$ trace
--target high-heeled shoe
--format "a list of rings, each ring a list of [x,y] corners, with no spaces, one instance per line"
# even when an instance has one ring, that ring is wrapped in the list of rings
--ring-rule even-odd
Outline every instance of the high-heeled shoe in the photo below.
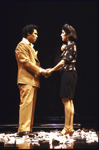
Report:
[[[74,129],[69,129],[69,136],[72,136],[74,132]]]
[[[62,136],[68,134],[69,134],[69,129],[68,129],[64,127],[60,134]]]

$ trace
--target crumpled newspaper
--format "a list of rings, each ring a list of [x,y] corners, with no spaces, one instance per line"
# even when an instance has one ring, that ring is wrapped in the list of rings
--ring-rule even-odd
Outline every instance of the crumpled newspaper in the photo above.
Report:
[[[69,136],[69,134],[61,136],[60,133],[62,131],[56,130],[48,132],[46,132],[42,130],[38,132],[37,130],[37,132],[33,132],[33,136],[30,137],[27,135],[20,137],[18,137],[17,133],[8,134],[2,133],[0,135],[0,142],[3,142],[4,143],[4,147],[8,147],[15,146],[19,148],[20,149],[22,149],[23,146],[26,150],[27,149],[31,147],[29,146],[41,146],[42,144],[46,144],[46,142],[48,146],[49,144],[49,148],[52,149],[59,149],[63,148],[61,149],[73,148],[74,144],[74,140],[75,142],[77,138],[84,139],[86,139],[86,143],[98,142],[98,137],[97,133],[93,130],[89,130],[89,131],[85,129],[79,129],[75,131],[72,136]]]

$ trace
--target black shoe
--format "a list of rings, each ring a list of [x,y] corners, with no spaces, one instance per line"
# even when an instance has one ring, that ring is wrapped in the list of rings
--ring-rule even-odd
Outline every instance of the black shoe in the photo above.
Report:
[[[29,132],[28,136],[30,137],[34,137],[34,133],[30,132]]]

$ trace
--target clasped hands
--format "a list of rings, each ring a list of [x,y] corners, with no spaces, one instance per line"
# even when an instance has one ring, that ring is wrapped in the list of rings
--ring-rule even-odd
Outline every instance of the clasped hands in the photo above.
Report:
[[[46,78],[48,78],[52,73],[54,71],[53,68],[49,68],[47,69],[42,69],[41,74],[42,75]]]

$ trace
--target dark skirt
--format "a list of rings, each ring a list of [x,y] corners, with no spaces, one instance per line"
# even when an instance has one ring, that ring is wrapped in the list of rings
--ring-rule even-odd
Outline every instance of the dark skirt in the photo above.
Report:
[[[75,71],[70,70],[72,71],[63,71],[61,77],[61,82],[60,93],[60,97],[65,98],[67,98],[71,100],[72,99],[73,101],[75,90],[75,89],[77,81],[77,72]]]

